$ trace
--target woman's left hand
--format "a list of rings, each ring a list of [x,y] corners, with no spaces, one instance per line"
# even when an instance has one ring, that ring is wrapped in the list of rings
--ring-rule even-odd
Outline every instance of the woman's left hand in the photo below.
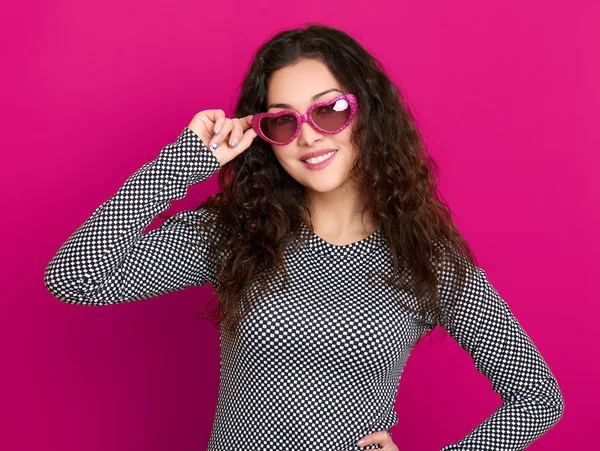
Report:
[[[373,444],[380,444],[382,451],[399,451],[396,445],[394,444],[390,435],[386,430],[382,430],[370,434],[362,438],[358,443],[359,447],[364,447]]]

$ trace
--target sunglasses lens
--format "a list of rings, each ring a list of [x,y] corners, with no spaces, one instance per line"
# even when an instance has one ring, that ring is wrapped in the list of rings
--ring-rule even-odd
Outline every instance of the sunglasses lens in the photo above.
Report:
[[[264,117],[260,122],[260,127],[265,136],[274,141],[280,143],[287,142],[293,135],[297,128],[297,121],[294,115],[289,114],[285,114],[277,117]]]
[[[312,110],[311,117],[317,126],[327,131],[334,132],[338,130],[348,122],[351,114],[351,109],[348,101],[342,98],[331,104],[318,107]]]
[[[349,122],[351,116],[352,110],[348,101],[343,97],[329,104],[322,105],[312,109],[311,117],[316,126],[328,132],[336,133]],[[295,116],[291,114],[285,114],[275,117],[265,117],[260,120],[260,128],[262,132],[268,139],[281,144],[288,142],[296,132],[298,124]]]

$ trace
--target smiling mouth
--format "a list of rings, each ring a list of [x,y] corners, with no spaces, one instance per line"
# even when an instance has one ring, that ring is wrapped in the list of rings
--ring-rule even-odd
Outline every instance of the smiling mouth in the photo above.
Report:
[[[326,154],[322,155],[318,157],[310,158],[306,160],[300,160],[305,163],[314,165],[320,163],[329,159],[334,155],[338,152],[337,151],[333,151]]]

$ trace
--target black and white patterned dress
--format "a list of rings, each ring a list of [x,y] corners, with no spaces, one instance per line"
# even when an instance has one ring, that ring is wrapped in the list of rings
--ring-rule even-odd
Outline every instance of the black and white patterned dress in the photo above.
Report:
[[[208,451],[258,450],[271,449],[297,451],[324,449],[335,451],[354,451],[379,448],[378,444],[360,448],[355,442],[364,436],[379,430],[388,430],[398,422],[394,406],[402,371],[416,340],[427,331],[420,327],[415,315],[400,307],[398,300],[414,302],[408,294],[393,290],[377,278],[366,276],[375,268],[391,272],[391,262],[386,243],[379,231],[360,241],[342,246],[330,244],[303,226],[309,244],[299,250],[283,253],[292,284],[285,291],[275,290],[263,299],[242,323],[237,338],[220,331],[220,381],[218,399]],[[173,200],[184,198],[189,186],[207,179],[221,168],[218,161],[194,132],[186,127],[175,142],[163,148],[156,159],[143,165],[73,233],[48,264],[43,278],[52,295],[69,304],[102,305],[145,299],[207,282],[216,287],[215,270],[209,262],[211,236],[191,225],[193,221],[208,213],[204,210],[186,210],[174,215],[185,222],[168,220],[155,230],[142,233],[160,212],[167,210]],[[470,272],[461,312],[456,312],[446,330],[471,356],[478,371],[490,379],[493,390],[500,394],[504,404],[458,443],[445,446],[442,450],[523,450],[560,420],[565,405],[557,381],[539,352],[508,307],[489,282],[483,269]],[[188,245],[188,241],[201,242],[206,245]]]

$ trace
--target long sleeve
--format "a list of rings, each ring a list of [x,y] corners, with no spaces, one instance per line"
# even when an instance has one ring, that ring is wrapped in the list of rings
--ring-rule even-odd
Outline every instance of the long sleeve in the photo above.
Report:
[[[174,200],[184,198],[189,186],[207,179],[221,168],[218,160],[194,132],[186,127],[178,137],[176,143],[165,146],[155,159],[145,164],[129,177],[114,195],[98,207],[86,221],[63,244],[46,267],[44,274],[45,285],[56,298],[69,304],[102,305],[119,303],[154,297],[193,285],[216,284],[214,266],[211,262],[211,234],[199,230],[194,224],[209,215],[205,209],[185,210],[175,215],[153,230],[143,233],[158,214],[166,210]]]
[[[560,420],[564,411],[564,401],[556,379],[533,342],[521,326],[507,304],[489,282],[483,269],[476,266],[467,269],[467,281],[456,302],[445,316],[445,329],[472,358],[477,370],[489,379],[493,390],[501,396],[503,404],[494,412],[460,441],[442,448],[442,451],[458,450],[469,451],[492,450],[496,451],[523,450],[546,432]],[[448,296],[448,291],[440,287],[440,296]]]

